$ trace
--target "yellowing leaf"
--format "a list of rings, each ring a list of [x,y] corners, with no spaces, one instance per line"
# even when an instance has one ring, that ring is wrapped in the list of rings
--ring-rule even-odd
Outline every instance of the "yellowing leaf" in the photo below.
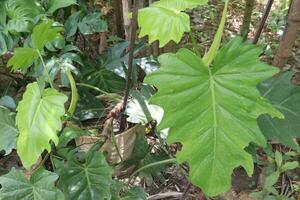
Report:
[[[50,151],[51,149],[50,140],[54,142],[57,146],[58,141],[58,137],[56,131],[61,130],[61,117],[65,112],[64,104],[67,100],[67,98],[64,94],[60,93],[54,89],[40,89],[37,82],[28,85],[26,91],[23,96],[23,100],[19,104],[17,108],[16,124],[19,130],[19,136],[17,142],[17,151],[25,168],[29,169],[37,160],[42,152],[45,150]]]
[[[284,117],[281,113],[272,106],[267,99],[261,97],[256,85],[260,82],[270,77],[280,70],[260,62],[258,58],[262,50],[252,45],[243,43],[241,37],[233,40],[219,51],[211,68],[205,65],[201,59],[188,49],[181,49],[177,54],[165,54],[159,57],[161,69],[146,77],[146,82],[155,85],[158,89],[158,93],[153,96],[150,102],[160,106],[164,109],[164,117],[158,129],[170,128],[167,140],[169,144],[180,142],[183,146],[176,156],[179,163],[188,162],[190,169],[190,179],[192,183],[200,187],[207,195],[212,196],[225,192],[230,188],[232,170],[242,165],[250,176],[253,171],[253,161],[251,155],[244,150],[251,141],[264,147],[265,139],[259,129],[256,119],[262,114],[267,113],[274,117]]]
[[[159,40],[159,46],[161,47],[165,46],[168,42],[172,40],[177,43],[180,41],[184,33],[190,31],[190,20],[189,15],[183,12],[184,10],[195,7],[199,5],[203,5],[207,3],[207,0],[162,0],[152,4],[150,7],[139,10],[138,21],[139,25],[141,28],[140,37],[149,36],[149,42],[151,43],[155,41],[155,40]]]

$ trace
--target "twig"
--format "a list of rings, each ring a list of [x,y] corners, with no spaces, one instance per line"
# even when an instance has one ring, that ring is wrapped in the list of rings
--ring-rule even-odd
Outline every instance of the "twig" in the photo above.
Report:
[[[123,114],[121,118],[120,131],[126,130],[125,129],[126,123],[126,119],[124,113],[124,112],[126,109],[130,91],[132,79],[132,73],[134,54],[134,47],[136,35],[138,11],[138,7],[136,1],[134,1],[133,6],[133,14],[131,22],[130,45],[129,43],[129,54],[128,65],[127,78],[126,89],[123,104],[123,109],[122,107]]]
[[[253,40],[253,44],[257,44],[257,43],[259,39],[265,24],[271,9],[273,4],[274,0],[269,0],[266,6],[262,19],[260,23],[257,31]]]

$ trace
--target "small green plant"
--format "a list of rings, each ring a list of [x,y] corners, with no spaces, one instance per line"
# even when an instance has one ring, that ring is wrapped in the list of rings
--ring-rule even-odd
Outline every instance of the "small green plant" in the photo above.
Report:
[[[263,184],[263,188],[260,192],[252,193],[251,196],[259,199],[266,200],[273,200],[271,199],[278,200],[291,200],[294,199],[287,196],[289,194],[279,193],[278,191],[275,187],[276,183],[278,182],[281,175],[290,170],[292,170],[298,167],[299,163],[296,161],[289,161],[290,158],[284,159],[284,156],[278,151],[276,151],[274,155],[274,159],[272,159],[274,163],[275,166],[272,168],[270,173],[266,178]],[[296,153],[292,152],[286,153],[288,154],[293,155]]]

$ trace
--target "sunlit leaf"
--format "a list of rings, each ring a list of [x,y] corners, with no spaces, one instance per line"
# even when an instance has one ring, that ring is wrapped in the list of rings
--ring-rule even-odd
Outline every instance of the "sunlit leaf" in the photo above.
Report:
[[[207,3],[207,0],[161,0],[152,4],[149,7],[139,10],[138,21],[139,25],[141,28],[140,37],[149,36],[149,42],[151,43],[155,41],[155,40],[159,40],[159,46],[161,47],[165,46],[168,42],[172,40],[177,43],[180,41],[184,33],[190,31],[190,16],[182,11],[193,8],[199,5],[203,5]]]
[[[16,48],[13,56],[8,62],[8,67],[13,67],[11,68],[15,71],[19,69],[26,69],[32,65],[34,61],[38,58],[38,54],[36,50],[37,49],[29,48]]]
[[[51,151],[50,139],[54,144],[58,145],[58,138],[56,131],[61,130],[62,123],[60,118],[65,112],[64,104],[67,100],[66,96],[52,88],[44,89],[39,88],[38,83],[36,82],[28,85],[26,91],[23,96],[23,100],[18,104],[17,110],[16,123],[20,133],[17,142],[17,152],[20,157],[24,167],[28,169],[37,161],[40,155],[44,150]]]
[[[52,20],[48,20],[41,23],[34,27],[33,32],[31,36],[33,42],[35,46],[39,51],[43,50],[44,47],[47,43],[52,42],[63,37],[61,36],[60,32],[64,29],[61,27],[53,27],[53,22]]]
[[[188,162],[190,169],[190,179],[192,183],[200,187],[207,195],[212,196],[222,193],[229,189],[231,184],[231,175],[234,168],[243,166],[250,176],[253,171],[253,164],[252,157],[243,149],[251,142],[264,146],[266,141],[259,129],[256,119],[262,114],[267,113],[274,117],[284,117],[281,113],[272,106],[266,99],[261,97],[256,85],[260,82],[270,77],[280,70],[259,61],[260,49],[252,45],[243,43],[241,38],[236,38],[230,42],[218,52],[211,68],[205,65],[199,57],[189,50],[181,49],[177,54],[165,54],[159,57],[161,69],[146,77],[146,83],[155,85],[158,89],[158,93],[152,97],[150,102],[160,106],[164,109],[164,117],[158,129],[170,128],[167,140],[169,144],[176,142],[181,142],[183,146],[176,156],[179,163]]]

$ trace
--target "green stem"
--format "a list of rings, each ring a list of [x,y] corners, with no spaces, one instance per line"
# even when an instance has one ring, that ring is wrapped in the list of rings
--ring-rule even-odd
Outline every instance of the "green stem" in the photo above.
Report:
[[[171,158],[173,159],[169,159],[156,162],[148,164],[148,165],[142,167],[137,170],[131,175],[129,179],[128,184],[130,184],[134,176],[140,172],[151,167],[153,167],[159,165],[173,163],[177,162],[175,158]]]
[[[47,76],[49,83],[52,89],[53,87],[54,89],[54,86],[51,79],[50,75],[47,69],[42,56],[39,50],[37,48],[37,52],[41,61]]]
[[[109,93],[103,90],[102,90],[99,88],[89,84],[83,83],[77,83],[76,85],[89,88],[102,93],[107,97],[116,102],[119,102],[120,99],[119,98],[118,99],[119,95],[113,93]]]
[[[203,59],[204,63],[208,66],[211,64],[215,57],[219,49],[221,42],[224,29],[226,21],[228,5],[229,0],[226,0],[225,2],[225,6],[223,11],[222,18],[220,23],[216,34],[214,38],[214,40],[208,52],[204,57]]]
[[[94,90],[105,94],[105,95],[109,95],[111,94],[107,92],[103,90],[102,90],[99,88],[92,85],[91,85],[84,83],[78,83],[75,85],[86,87]]]
[[[71,88],[72,93],[72,97],[70,105],[68,111],[71,116],[73,116],[73,115],[75,111],[78,100],[78,92],[76,86],[76,84],[71,72],[68,70],[64,70],[69,80]]]

